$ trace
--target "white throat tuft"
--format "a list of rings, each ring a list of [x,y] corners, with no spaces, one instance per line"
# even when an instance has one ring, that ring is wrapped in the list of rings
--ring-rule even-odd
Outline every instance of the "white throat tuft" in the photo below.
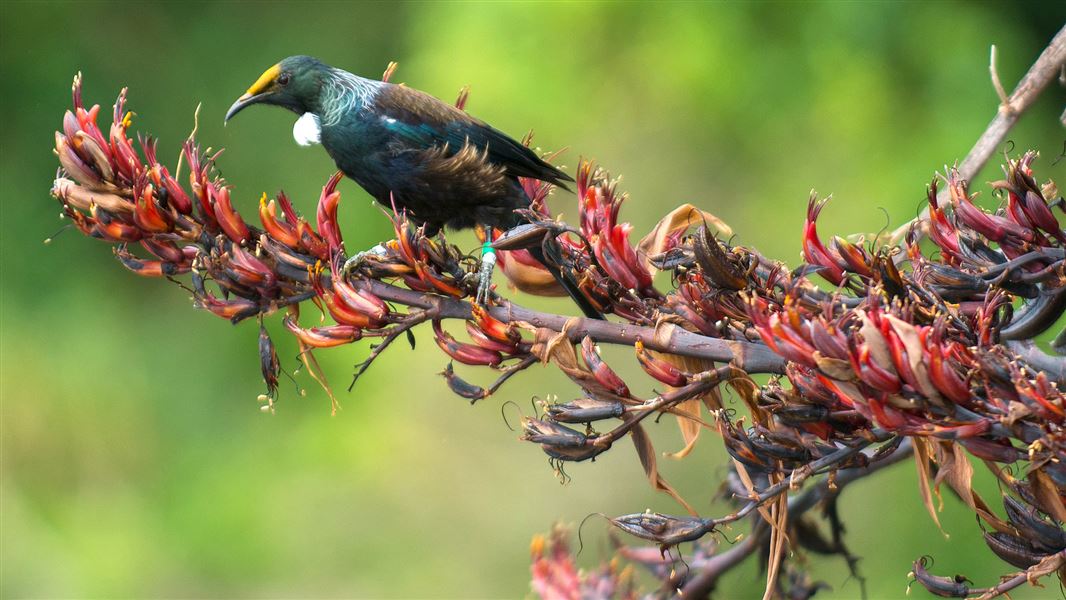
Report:
[[[293,136],[296,142],[301,146],[308,146],[321,143],[321,129],[319,117],[315,113],[307,112],[302,115],[295,123],[293,129]]]

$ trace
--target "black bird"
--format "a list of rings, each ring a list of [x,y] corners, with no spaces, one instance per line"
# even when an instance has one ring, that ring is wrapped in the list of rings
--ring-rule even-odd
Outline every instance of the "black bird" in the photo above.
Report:
[[[478,226],[508,230],[526,221],[515,209],[528,209],[530,201],[519,184],[518,177],[533,178],[563,187],[573,179],[537,156],[533,151],[495,128],[430,95],[405,86],[364,78],[325,64],[310,56],[292,56],[267,69],[227,111],[226,122],[246,107],[258,103],[281,106],[301,115],[294,127],[294,136],[301,145],[321,143],[340,170],[386,207],[394,202],[433,235],[443,227],[460,229]],[[544,248],[537,247],[530,250],[566,290],[587,317],[604,318],[580,290],[572,274],[544,256]],[[486,244],[482,265],[479,298],[486,296],[495,259],[492,248]],[[558,257],[558,246],[548,246],[549,253]]]

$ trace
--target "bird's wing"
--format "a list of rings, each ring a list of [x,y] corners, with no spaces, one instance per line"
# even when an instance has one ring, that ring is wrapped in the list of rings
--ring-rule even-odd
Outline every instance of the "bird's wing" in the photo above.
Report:
[[[505,134],[459,109],[423,92],[403,86],[390,84],[383,87],[374,101],[374,110],[382,120],[381,124],[393,134],[416,147],[427,148],[448,146],[450,153],[458,152],[468,143],[480,149],[487,149],[489,161],[505,168],[508,175],[538,179],[565,187],[564,183],[573,179],[539,157],[531,150]]]

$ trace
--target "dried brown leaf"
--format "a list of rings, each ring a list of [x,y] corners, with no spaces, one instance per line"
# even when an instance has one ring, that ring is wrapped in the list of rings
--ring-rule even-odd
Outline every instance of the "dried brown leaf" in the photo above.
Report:
[[[952,441],[942,441],[934,445],[934,455],[939,467],[934,482],[938,494],[941,483],[946,481],[968,507],[972,510],[987,523],[999,531],[1009,534],[1013,529],[994,513],[980,495],[972,489],[973,467],[966,452]]]
[[[919,487],[923,502],[929,514],[940,531],[947,537],[939,521],[938,515],[932,499],[932,492],[930,484],[931,458],[931,451],[929,447],[930,441],[915,437],[917,438],[912,438],[914,446],[914,456],[918,473]]]
[[[680,495],[661,475],[658,471],[655,450],[650,439],[642,426],[638,422],[631,430],[631,436],[639,458],[650,483],[654,489],[665,492],[681,504],[690,515],[698,517],[698,514],[689,503],[684,500]]]
[[[650,263],[650,257],[660,254],[665,250],[666,241],[671,235],[689,228],[706,222],[708,226],[713,227],[722,235],[728,237],[733,234],[732,229],[723,221],[712,214],[686,203],[676,208],[661,219],[649,234],[642,238],[637,247],[638,254],[648,269],[653,272],[655,267]]]
[[[1043,511],[1056,519],[1060,521],[1066,521],[1066,508],[1063,503],[1057,487],[1048,475],[1040,468],[1029,473],[1028,477],[1031,488]]]
[[[680,451],[664,453],[666,457],[680,460],[686,457],[694,448],[698,440],[702,427],[698,421],[688,418],[683,415],[689,415],[697,419],[699,418],[701,409],[701,400],[697,398],[679,403],[675,408],[675,411],[682,414],[677,415],[677,421],[685,445]]]
[[[752,480],[744,465],[738,460],[733,457],[733,461],[740,479],[743,484],[749,493],[750,499],[754,499],[757,494]],[[758,512],[771,527],[774,523],[770,510],[764,505],[757,507]]]
[[[531,353],[539,358],[544,363],[552,362],[572,380],[590,395],[596,398],[617,400],[623,402],[631,402],[631,400],[617,395],[598,382],[593,373],[586,368],[578,359],[574,346],[564,334],[568,326],[564,326],[564,332],[560,333],[548,328],[536,328]]]
[[[775,499],[771,507],[772,526],[769,544],[767,579],[763,600],[771,600],[776,589],[776,582],[783,557],[786,538],[788,512],[787,493],[783,493]],[[772,477],[771,481],[775,483],[781,479]]]
[[[824,356],[819,352],[815,351],[813,356],[817,366],[820,371],[831,378],[842,381],[853,381],[857,379],[857,376],[853,370],[849,361]]]
[[[717,387],[708,392],[692,399],[682,402],[675,406],[673,411],[677,416],[678,425],[685,445],[680,451],[663,454],[667,457],[675,459],[683,459],[694,449],[702,428],[701,419],[701,403],[716,404],[720,407],[721,403],[717,396]],[[696,373],[714,368],[714,362],[697,358],[666,354],[654,351],[649,351],[652,355],[665,360],[685,371],[691,373]],[[671,390],[676,389],[671,386],[666,387]]]

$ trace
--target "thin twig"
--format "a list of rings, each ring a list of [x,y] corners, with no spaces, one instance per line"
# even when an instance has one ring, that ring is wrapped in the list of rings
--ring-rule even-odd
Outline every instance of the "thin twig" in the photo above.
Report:
[[[988,588],[980,588],[968,590],[970,595],[980,594],[979,600],[988,600],[1006,594],[1010,591],[1028,582],[1032,581],[1030,573],[1026,570],[1018,573],[1014,576],[1001,582],[995,586]],[[1066,563],[1066,549],[1046,558],[1037,566],[1044,567],[1050,574]]]
[[[961,179],[969,180],[976,176],[991,157],[1021,116],[1033,103],[1047,85],[1057,77],[1066,64],[1066,25],[1054,37],[1016,87],[1010,96],[1006,98],[995,68],[995,50],[993,46],[990,68],[993,84],[1001,98],[1001,103],[995,116],[958,168]],[[926,222],[929,215],[928,205],[919,216],[896,229],[889,237],[889,244],[898,244],[912,227]],[[924,227],[918,227],[916,235],[920,238],[925,236]],[[945,189],[938,197],[938,201],[945,201],[947,197]]]
[[[358,369],[353,375],[352,381],[346,390],[350,392],[359,378],[363,375],[373,362],[400,336],[405,334],[415,326],[425,322],[435,317],[436,310],[431,307],[411,314],[402,321],[389,330],[380,343],[374,346],[366,359],[357,365]]]
[[[996,47],[993,43],[990,50],[990,56],[989,69],[992,82],[996,92],[1001,101],[1001,107],[1010,110],[1010,100],[1003,86],[998,73],[997,64],[997,54]]]

